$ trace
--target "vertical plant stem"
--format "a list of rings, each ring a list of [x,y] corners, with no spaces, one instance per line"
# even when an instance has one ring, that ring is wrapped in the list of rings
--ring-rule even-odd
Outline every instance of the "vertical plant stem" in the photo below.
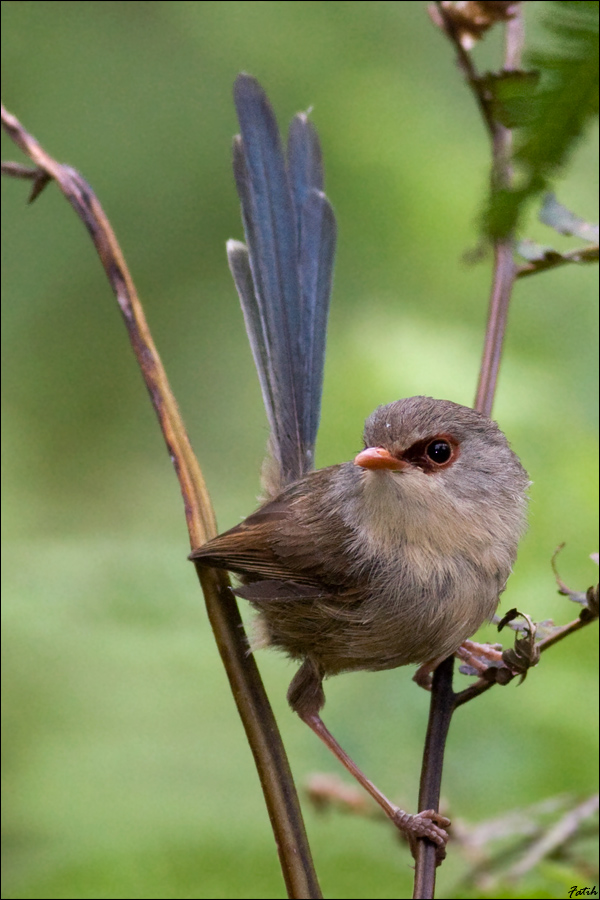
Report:
[[[454,693],[452,689],[454,658],[450,656],[440,664],[434,672],[428,725],[423,756],[418,806],[418,810],[438,809],[446,741],[454,708]],[[417,847],[413,896],[414,900],[426,900],[434,897],[436,865],[436,847],[429,841],[419,840]]]
[[[494,246],[494,277],[491,291],[485,341],[474,408],[490,417],[492,411],[507,324],[509,306],[516,273],[516,268],[513,257],[513,239],[497,240]]]
[[[483,354],[480,369],[474,408],[489,416],[492,411],[507,324],[508,311],[517,269],[513,257],[513,238],[509,236],[494,242],[494,265]],[[445,743],[455,706],[455,695],[452,688],[453,678],[453,659],[444,661],[435,672],[432,686],[429,721],[422,766],[419,809],[439,809],[439,803]],[[492,143],[491,184],[509,186],[511,176],[510,157],[512,146],[512,133],[493,118],[491,107],[480,83],[470,55],[463,46],[452,19],[447,16],[441,4],[436,4],[446,32],[456,48],[458,62],[475,96]],[[414,898],[429,900],[434,897],[436,861],[435,849],[428,841],[420,840],[418,844],[415,869]],[[524,34],[521,10],[518,6],[514,17],[506,22],[505,32],[504,70],[514,69],[519,67]]]
[[[516,267],[513,254],[513,235],[494,240],[494,266],[483,352],[474,407],[479,411],[491,417],[497,383],[512,291],[516,276]],[[492,186],[508,188],[511,182],[512,171],[511,166],[512,132],[500,123],[490,118],[486,119],[492,142],[492,161],[491,182]],[[505,33],[504,72],[516,69],[520,66],[524,34],[522,12],[518,7],[514,17],[506,22]]]
[[[2,108],[2,125],[9,136],[35,164],[34,170],[8,164],[2,171],[9,176],[30,178],[33,182],[32,198],[37,196],[45,185],[53,179],[88,230],[117,300],[180,485],[191,547],[195,548],[216,534],[215,518],[200,467],[191,447],[183,421],[149,328],[131,276],[111,225],[93,191],[77,171],[54,160],[24,128],[17,119]],[[209,618],[234,697],[258,770],[273,831],[288,895],[293,898],[321,898],[297,795],[280,734],[253,657],[248,652],[248,645],[237,606],[225,573],[204,569],[199,574]],[[231,815],[236,815],[234,800],[230,803]]]

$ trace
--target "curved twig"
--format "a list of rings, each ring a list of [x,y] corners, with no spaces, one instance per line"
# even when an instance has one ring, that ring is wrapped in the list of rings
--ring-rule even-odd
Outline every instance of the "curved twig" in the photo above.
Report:
[[[16,118],[2,107],[2,125],[11,139],[35,164],[34,168],[15,163],[4,164],[1,171],[8,176],[28,179],[34,182],[30,200],[35,199],[50,180],[54,180],[88,230],[115,295],[180,484],[191,547],[198,547],[216,534],[215,518],[206,486],[163,366],[151,336],[134,284],[111,226],[94,192],[77,171],[54,160],[24,128]],[[236,602],[224,572],[198,567],[197,571],[202,586],[209,618],[240,716],[257,766],[289,896],[296,898],[320,898],[321,894],[314,869],[297,796],[283,744],[253,656],[247,653],[248,646]]]

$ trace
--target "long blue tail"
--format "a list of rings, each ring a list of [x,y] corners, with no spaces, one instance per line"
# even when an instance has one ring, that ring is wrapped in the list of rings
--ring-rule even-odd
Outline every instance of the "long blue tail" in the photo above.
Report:
[[[275,487],[280,488],[310,471],[314,465],[314,448],[319,422],[328,313],[336,239],[336,218],[324,193],[321,151],[316,130],[304,113],[296,115],[290,124],[286,159],[279,136],[276,119],[265,93],[255,78],[241,73],[235,81],[234,96],[242,136],[235,137],[233,168],[241,204],[246,244],[230,240],[227,245],[229,265],[238,291],[271,430],[270,451],[276,468]]]

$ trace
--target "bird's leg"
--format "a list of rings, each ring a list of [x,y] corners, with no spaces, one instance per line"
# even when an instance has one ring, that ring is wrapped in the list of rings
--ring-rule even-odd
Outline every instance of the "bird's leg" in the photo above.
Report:
[[[313,660],[306,659],[290,685],[288,696],[290,704],[300,717],[323,742],[350,773],[374,799],[388,817],[408,839],[414,856],[417,838],[427,838],[436,845],[439,863],[444,857],[448,835],[445,829],[450,825],[450,820],[433,810],[427,810],[415,815],[408,814],[390,802],[386,796],[371,782],[343,749],[324,724],[319,714],[319,710],[324,703],[322,684],[323,675],[318,666]]]
[[[426,837],[438,847],[438,857],[441,861],[445,855],[444,849],[448,838],[446,830],[451,821],[433,810],[424,811],[416,815],[409,814],[390,802],[386,796],[370,781],[343,749],[329,731],[318,714],[301,713],[300,717],[324,743],[343,765],[374,799],[388,817],[407,837],[413,850],[416,838]]]

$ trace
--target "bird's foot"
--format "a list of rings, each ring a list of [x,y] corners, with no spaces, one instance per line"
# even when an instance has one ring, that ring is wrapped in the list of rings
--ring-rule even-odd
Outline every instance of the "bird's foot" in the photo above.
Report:
[[[415,855],[417,838],[426,838],[436,845],[436,856],[438,866],[446,856],[446,846],[449,836],[446,829],[450,826],[450,820],[434,810],[426,810],[414,815],[409,814],[400,809],[397,809],[391,818],[394,823],[409,841],[413,855]]]
[[[465,640],[458,649],[455,654],[463,663],[459,670],[464,674],[482,676],[489,668],[495,668],[504,667],[502,655],[502,645],[498,644],[493,644],[477,643],[469,640]]]
[[[502,645],[477,643],[466,639],[456,651],[454,655],[462,661],[460,670],[463,674],[481,676],[491,668],[506,668],[502,655]],[[422,688],[431,691],[433,672],[445,657],[438,657],[420,666],[413,677],[413,681]]]
[[[433,672],[436,667],[442,660],[440,657],[430,662],[425,663],[419,667],[413,676],[413,681],[420,687],[428,691],[431,691],[433,676]]]

